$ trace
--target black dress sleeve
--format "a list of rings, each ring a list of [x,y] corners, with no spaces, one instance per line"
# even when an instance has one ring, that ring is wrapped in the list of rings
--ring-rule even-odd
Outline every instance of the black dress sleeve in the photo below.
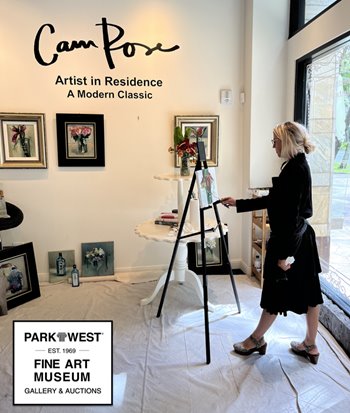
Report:
[[[262,197],[247,199],[240,199],[236,200],[236,208],[238,213],[266,209],[268,204],[268,195]]]

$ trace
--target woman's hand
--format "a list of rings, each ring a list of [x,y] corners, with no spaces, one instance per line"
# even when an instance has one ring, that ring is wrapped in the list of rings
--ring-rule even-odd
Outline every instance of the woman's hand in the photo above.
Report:
[[[286,271],[290,269],[291,268],[291,264],[285,260],[278,260],[278,264],[277,262],[278,267],[279,267],[284,271]]]
[[[221,198],[220,201],[225,207],[229,208],[231,206],[236,206],[236,200],[234,198],[230,197],[223,197],[225,198]]]

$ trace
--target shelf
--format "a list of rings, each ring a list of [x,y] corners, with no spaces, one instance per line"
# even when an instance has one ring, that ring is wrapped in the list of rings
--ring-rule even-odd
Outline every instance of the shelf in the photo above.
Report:
[[[258,255],[262,255],[263,253],[262,249],[259,245],[254,242],[253,241],[252,248],[253,248],[260,254]]]
[[[264,271],[263,264],[265,260],[266,250],[266,244],[268,236],[270,230],[270,226],[268,222],[267,211],[264,210],[260,211],[253,211],[252,216],[252,233],[251,256],[251,263],[252,275],[256,277],[260,282],[261,288],[263,284],[263,277]],[[262,263],[262,267],[259,272],[254,265],[255,258],[257,254],[259,255]]]
[[[263,229],[263,218],[261,217],[254,217],[253,215],[253,221],[252,219],[253,224],[260,228],[262,231]],[[265,228],[268,229],[270,228],[269,223],[265,222]]]
[[[253,265],[252,267],[252,272],[255,277],[262,283],[262,276],[261,269],[259,272]]]

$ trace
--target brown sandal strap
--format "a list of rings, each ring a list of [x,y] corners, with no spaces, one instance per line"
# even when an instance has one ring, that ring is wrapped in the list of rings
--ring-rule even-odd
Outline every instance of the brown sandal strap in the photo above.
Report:
[[[305,348],[305,350],[307,353],[311,353],[309,352],[317,347],[316,346],[315,344],[307,345],[306,344],[304,340],[302,343]]]
[[[255,339],[257,338],[253,337],[253,335],[250,335],[250,337],[249,337],[253,343],[254,343],[256,347],[261,347],[262,344],[264,340],[264,336],[263,336],[259,339]]]

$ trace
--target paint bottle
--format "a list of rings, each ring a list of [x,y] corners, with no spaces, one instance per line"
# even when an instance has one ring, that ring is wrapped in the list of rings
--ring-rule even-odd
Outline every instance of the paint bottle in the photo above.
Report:
[[[259,255],[256,255],[254,262],[254,266],[256,269],[256,270],[260,271],[261,269],[261,260]]]
[[[72,287],[78,287],[80,285],[79,276],[79,271],[76,266],[76,264],[74,264],[71,272],[72,282]]]

